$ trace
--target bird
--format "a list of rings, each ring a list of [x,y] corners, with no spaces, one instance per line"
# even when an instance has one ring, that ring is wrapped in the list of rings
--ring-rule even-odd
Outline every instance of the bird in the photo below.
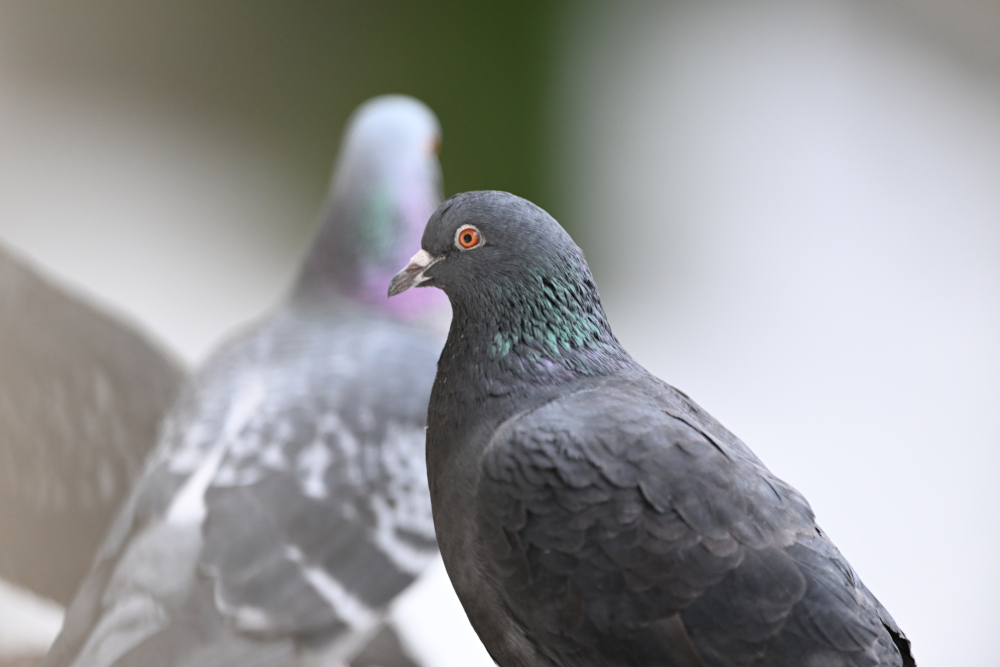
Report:
[[[427,466],[435,527],[445,566],[471,623],[499,666],[847,667],[915,665],[908,639],[819,526],[805,497],[769,471],[752,451],[689,397],[648,372],[629,355],[612,332],[582,250],[550,215],[529,201],[505,192],[466,192],[446,200],[428,220],[419,250],[389,284],[390,297],[416,287],[439,287],[450,299],[453,315],[428,407]]]
[[[167,351],[138,328],[59,284],[15,251],[0,245],[0,536],[0,578],[66,606],[87,574],[97,549],[157,440],[157,426],[175,397],[187,372]]]
[[[441,198],[438,120],[425,104],[407,96],[387,95],[364,102],[348,121],[321,223],[288,296],[267,315],[235,335],[212,354],[181,393],[164,420],[159,441],[143,475],[112,526],[89,575],[68,610],[63,629],[42,665],[87,667],[336,665],[352,659],[381,629],[387,606],[437,555],[424,462],[426,406],[443,337],[425,321],[427,311],[448,313],[443,295],[395,304],[386,299],[383,289]]]

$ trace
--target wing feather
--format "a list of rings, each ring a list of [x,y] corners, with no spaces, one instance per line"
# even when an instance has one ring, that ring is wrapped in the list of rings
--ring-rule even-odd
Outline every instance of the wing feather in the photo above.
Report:
[[[157,442],[157,425],[175,397],[184,375],[180,367],[139,332],[50,281],[0,245],[0,536],[0,576],[67,605],[86,575],[102,539],[143,468],[143,461]]]
[[[889,638],[879,619],[878,606],[834,546],[818,531],[807,501],[791,487],[774,477],[744,445],[681,395],[662,385],[650,392],[621,382],[567,395],[511,422],[485,453],[479,487],[480,535],[508,606],[523,625],[547,633],[545,641],[566,664],[587,654],[595,662],[622,660],[632,664],[686,664],[695,659],[667,637],[682,628],[704,665],[802,665],[814,656],[837,656],[841,665],[900,665],[900,656],[884,649]]]
[[[86,584],[84,597],[76,600],[46,665],[244,664],[251,654],[260,665],[287,664],[302,650],[319,651],[334,661],[351,657],[375,633],[389,603],[436,554],[424,458],[425,411],[440,343],[409,328],[399,332],[385,320],[338,323],[294,318],[285,313],[244,334],[213,359],[182,396],[167,421],[159,447],[145,475],[117,521]]]

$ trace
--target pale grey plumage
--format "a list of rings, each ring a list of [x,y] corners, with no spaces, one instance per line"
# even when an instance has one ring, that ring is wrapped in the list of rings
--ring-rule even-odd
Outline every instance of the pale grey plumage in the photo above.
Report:
[[[436,554],[424,465],[424,423],[434,364],[441,342],[436,335],[407,321],[407,312],[372,298],[372,286],[396,259],[396,245],[411,239],[439,198],[439,174],[435,152],[439,129],[431,111],[415,100],[392,95],[367,102],[355,114],[346,133],[323,224],[291,296],[276,311],[223,346],[199,372],[167,417],[156,455],[108,537],[94,571],[68,612],[66,626],[44,664],[101,667],[136,665],[286,665],[350,659],[378,630],[387,605]]]
[[[0,576],[65,605],[69,603],[86,574],[99,545],[156,440],[157,426],[179,389],[184,375],[179,365],[133,327],[105,313],[50,281],[7,249],[0,247],[0,536]]]

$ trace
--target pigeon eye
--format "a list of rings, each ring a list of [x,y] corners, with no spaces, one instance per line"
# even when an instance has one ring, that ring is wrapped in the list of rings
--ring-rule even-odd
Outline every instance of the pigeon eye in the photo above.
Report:
[[[471,225],[464,225],[457,230],[455,240],[456,246],[461,250],[465,250],[472,249],[482,244],[482,236],[477,228]]]

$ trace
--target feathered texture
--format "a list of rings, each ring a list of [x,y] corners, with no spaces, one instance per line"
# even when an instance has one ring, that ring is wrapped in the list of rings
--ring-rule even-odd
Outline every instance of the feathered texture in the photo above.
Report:
[[[178,364],[134,329],[52,284],[0,246],[0,536],[0,576],[65,605],[69,603],[86,574],[103,537],[156,442],[157,425],[175,397],[185,375]]]
[[[353,299],[413,319],[439,316],[447,301],[443,296],[432,292],[417,293],[388,302],[385,296],[385,286],[418,240],[428,217],[440,201],[441,176],[436,154],[440,144],[440,130],[436,117],[425,107],[416,108],[414,100],[401,96],[383,96],[364,103],[353,113],[332,178],[324,213],[327,224],[321,225],[298,278],[294,298],[299,301],[327,298],[331,288]]]
[[[428,472],[437,534],[446,566],[473,626],[500,667],[531,665],[700,667],[913,666],[908,640],[817,525],[808,503],[797,491],[770,473],[750,450],[684,394],[657,379],[632,360],[612,334],[583,255],[555,220],[529,202],[503,192],[461,194],[444,203],[430,219],[422,240],[426,269],[400,273],[412,283],[439,287],[450,297],[455,315],[439,364],[428,413]],[[472,224],[482,241],[470,250],[460,247],[456,233]]]
[[[86,667],[182,665],[286,665],[351,659],[377,634],[387,605],[436,555],[424,464],[424,429],[428,397],[440,341],[434,334],[410,323],[400,310],[372,297],[369,282],[418,230],[439,198],[436,120],[427,108],[413,99],[395,96],[374,99],[358,109],[346,132],[325,220],[288,302],[221,348],[199,372],[168,415],[155,456],[109,534],[90,577],[68,611],[65,627],[44,664]]]

